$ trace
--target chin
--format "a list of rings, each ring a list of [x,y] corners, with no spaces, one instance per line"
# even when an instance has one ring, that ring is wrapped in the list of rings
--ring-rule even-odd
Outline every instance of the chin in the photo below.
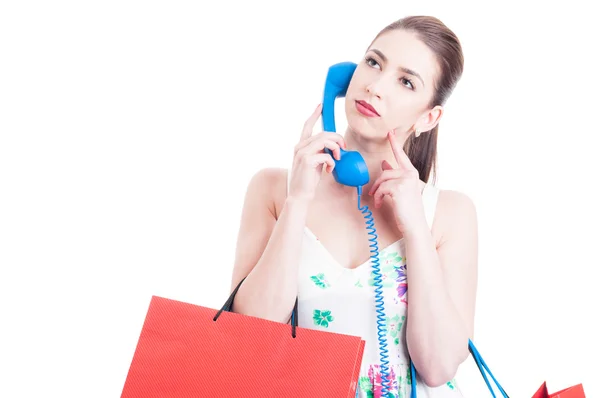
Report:
[[[345,107],[345,112],[348,126],[356,135],[366,138],[375,138],[383,136],[378,125],[382,120],[367,117],[361,114],[356,108],[355,101],[352,99],[346,98]]]
[[[363,116],[354,110],[350,110],[346,112],[346,116],[349,129],[353,131],[357,135],[369,139],[376,138],[380,138],[385,136],[385,132],[382,136],[382,132],[373,125],[373,121]]]

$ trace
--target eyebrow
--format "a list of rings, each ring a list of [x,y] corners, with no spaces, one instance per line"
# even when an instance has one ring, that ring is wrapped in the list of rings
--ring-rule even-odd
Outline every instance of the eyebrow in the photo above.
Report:
[[[416,72],[408,68],[400,66],[399,69],[404,72],[408,74],[412,75],[418,78],[425,87],[425,84],[421,76]],[[384,62],[388,62],[387,58],[380,50],[376,49],[370,49],[370,50],[378,55]]]

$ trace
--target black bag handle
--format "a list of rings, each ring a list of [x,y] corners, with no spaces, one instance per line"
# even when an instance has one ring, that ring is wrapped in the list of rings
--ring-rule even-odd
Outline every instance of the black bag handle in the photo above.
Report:
[[[232,307],[235,296],[242,284],[246,278],[243,278],[233,291],[225,303],[221,308],[216,314],[213,319],[213,321],[216,321],[223,311],[232,312]],[[298,298],[296,297],[295,303],[292,312],[291,316],[290,321],[292,328],[292,337],[296,339],[296,329],[298,325]]]

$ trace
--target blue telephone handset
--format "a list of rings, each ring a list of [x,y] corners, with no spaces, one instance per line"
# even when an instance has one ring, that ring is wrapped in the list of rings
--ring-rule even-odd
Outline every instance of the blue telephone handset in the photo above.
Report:
[[[322,108],[322,118],[323,130],[329,132],[336,132],[334,112],[334,105],[337,98],[344,97],[357,65],[351,62],[343,62],[332,65],[329,69],[326,78]],[[333,172],[334,179],[339,183],[348,186],[360,188],[369,182],[369,173],[365,162],[361,154],[356,151],[347,151],[340,149],[340,160],[334,159],[335,165]],[[325,150],[331,155],[330,149]]]
[[[369,173],[363,157],[359,152],[340,149],[340,161],[334,158],[335,166],[333,172],[334,179],[341,184],[357,188],[358,200],[358,209],[363,213],[370,236],[371,257],[375,284],[375,297],[377,317],[377,324],[380,353],[380,368],[382,380],[381,397],[387,397],[389,390],[389,365],[386,334],[386,319],[382,287],[382,275],[380,271],[377,236],[372,213],[366,205],[361,205],[362,187],[369,182]],[[336,132],[334,113],[334,106],[336,98],[345,97],[349,85],[357,65],[351,62],[341,62],[330,66],[326,78],[323,96],[322,118],[323,130],[329,132]],[[504,397],[509,398],[483,360],[470,339],[469,341],[469,349],[493,396],[495,395],[485,373],[487,371]],[[411,359],[410,364],[410,370],[412,382],[411,398],[416,398],[416,370]],[[331,155],[331,151],[326,147],[325,151]],[[357,398],[360,390],[357,388]]]

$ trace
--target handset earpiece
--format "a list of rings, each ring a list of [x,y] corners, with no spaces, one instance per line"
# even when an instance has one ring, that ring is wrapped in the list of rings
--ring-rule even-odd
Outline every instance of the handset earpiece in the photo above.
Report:
[[[340,97],[345,97],[349,85],[357,65],[351,62],[340,62],[329,67],[326,78],[323,98],[322,115],[323,127],[324,131],[336,132],[336,128],[334,114],[334,110],[335,100]]]
[[[356,68],[357,64],[350,62],[341,62],[330,66],[326,78],[323,97],[322,114],[322,118],[323,130],[329,132],[336,132],[334,111],[336,98],[345,97],[349,85]],[[369,175],[367,167],[362,155],[356,151],[347,151],[340,149],[340,160],[334,159],[335,165],[333,172],[334,179],[341,184],[354,187],[361,187],[365,185],[369,182]],[[327,153],[332,154],[330,150],[326,149]]]

